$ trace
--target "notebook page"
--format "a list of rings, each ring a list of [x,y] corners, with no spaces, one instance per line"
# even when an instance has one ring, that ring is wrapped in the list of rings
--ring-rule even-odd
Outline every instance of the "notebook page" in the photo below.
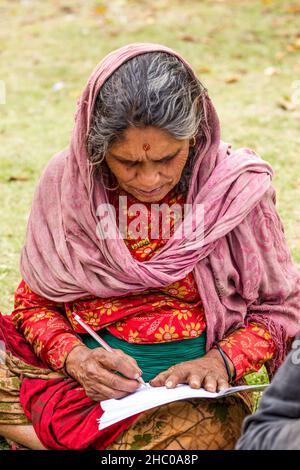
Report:
[[[268,384],[250,386],[244,385],[243,386],[231,387],[221,392],[215,393],[209,392],[202,388],[198,389],[191,389],[188,385],[182,384],[173,389],[168,389],[165,387],[152,387],[148,384],[141,386],[136,392],[118,400],[113,399],[107,400],[101,402],[101,407],[104,413],[98,421],[99,425],[99,429],[104,429],[109,426],[128,417],[154,407],[170,402],[188,398],[216,398],[229,395],[244,390],[262,390],[268,386]]]

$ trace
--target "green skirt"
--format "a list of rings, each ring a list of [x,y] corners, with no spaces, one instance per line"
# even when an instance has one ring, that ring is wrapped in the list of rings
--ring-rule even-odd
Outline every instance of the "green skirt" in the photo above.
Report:
[[[146,383],[154,378],[158,374],[179,363],[199,358],[205,355],[206,351],[206,330],[199,336],[195,338],[162,343],[148,344],[129,343],[114,336],[106,329],[101,329],[98,333],[112,348],[121,350],[136,360],[143,373],[143,378]],[[91,337],[87,334],[79,334],[87,347],[92,348],[102,347]]]

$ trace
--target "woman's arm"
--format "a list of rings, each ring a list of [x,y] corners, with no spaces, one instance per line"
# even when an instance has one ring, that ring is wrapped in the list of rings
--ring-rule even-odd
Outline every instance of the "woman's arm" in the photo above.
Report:
[[[56,303],[52,301],[35,294],[23,280],[22,280],[15,292],[14,301],[14,309],[12,313],[13,321],[17,330],[21,332],[25,338],[32,347],[36,355],[41,358],[46,365],[54,370],[59,370],[64,368],[66,356],[77,346],[84,344],[74,332],[70,324],[64,315],[64,305],[60,303]]]
[[[275,350],[275,345],[270,333],[265,326],[250,322],[247,326],[238,329],[219,342],[220,347],[221,347],[233,364],[235,371],[235,380],[238,380],[245,375],[259,370],[264,363],[273,357]]]
[[[135,360],[119,350],[114,350],[114,355],[102,348],[90,349],[77,337],[68,321],[64,315],[64,304],[56,303],[40,296],[31,291],[23,279],[15,292],[15,302],[12,314],[14,324],[32,347],[36,355],[41,358],[46,365],[54,370],[59,370],[72,377],[84,387],[87,395],[95,401],[113,398],[120,398],[136,390],[141,385],[136,379],[140,376],[141,372]],[[115,371],[119,372],[122,376],[116,375]]]
[[[246,450],[300,450],[300,336],[299,334],[294,344],[295,348],[290,352],[285,361],[276,374],[270,386],[263,395],[258,409],[256,413],[246,418],[243,425],[242,435],[237,444],[237,449]]]
[[[250,324],[243,328],[239,328],[222,340],[219,344],[229,359],[229,366],[232,377],[237,380],[249,372],[257,370],[261,367],[264,362],[271,358],[275,350],[275,346],[270,335],[266,329],[254,323]],[[187,383],[193,388],[203,387],[209,391],[214,392],[229,387],[229,379],[223,358],[220,353],[216,348],[212,348],[205,356],[196,360],[189,361],[178,364],[159,374],[150,382],[152,386],[166,386],[172,388],[179,383]]]

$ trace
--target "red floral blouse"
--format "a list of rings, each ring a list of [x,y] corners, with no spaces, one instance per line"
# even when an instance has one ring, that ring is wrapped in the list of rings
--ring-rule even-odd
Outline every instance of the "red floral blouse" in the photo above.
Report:
[[[83,343],[81,339],[76,333],[85,333],[81,326],[77,323],[71,313],[76,311],[95,331],[105,328],[119,338],[132,343],[155,343],[189,339],[199,336],[206,328],[205,311],[192,272],[181,280],[161,288],[155,288],[121,297],[97,298],[92,296],[80,298],[72,302],[61,303],[53,302],[34,293],[22,279],[15,293],[14,308],[12,315],[15,326],[21,332],[32,347],[35,353],[39,357],[51,368],[55,370],[63,369],[66,357],[73,348]],[[222,340],[219,344],[233,363],[236,373],[236,380],[248,373],[259,370],[263,363],[272,358],[275,351],[275,346],[270,334],[265,327],[256,323],[249,323],[249,325],[238,329]],[[118,195],[127,196],[127,208],[125,212],[128,230],[127,237],[124,241],[131,253],[137,260],[142,261],[150,258],[167,242],[167,238],[163,238],[160,226],[158,239],[154,239],[148,236],[144,238],[130,237],[130,224],[137,215],[129,210],[133,203],[140,202],[127,192],[120,190],[110,199],[116,210],[116,218],[119,219]],[[184,205],[185,195],[170,191],[160,203]],[[150,203],[143,203],[148,212],[148,229],[151,225]],[[170,212],[169,218],[171,235],[176,217]]]

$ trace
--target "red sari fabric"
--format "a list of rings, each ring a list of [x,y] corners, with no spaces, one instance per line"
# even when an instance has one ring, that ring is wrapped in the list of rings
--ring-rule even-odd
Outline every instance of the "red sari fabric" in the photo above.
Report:
[[[48,380],[23,378],[20,394],[20,401],[26,415],[31,421],[40,440],[47,449],[62,450],[72,449],[77,450],[92,448],[99,450],[103,450],[125,429],[140,415],[132,416],[102,431],[98,430],[97,420],[104,413],[99,405],[87,397],[82,387],[74,380],[69,378],[53,379]],[[12,316],[0,314],[0,339],[5,345],[7,351],[20,358],[25,362],[33,366],[44,368],[45,364],[39,359],[23,336],[16,329],[12,321]]]
[[[68,353],[82,341],[76,333],[85,333],[71,314],[75,311],[94,329],[107,328],[114,335],[126,341],[134,343],[158,343],[193,338],[200,335],[206,327],[205,311],[191,272],[186,277],[177,282],[159,289],[151,289],[122,297],[101,299],[92,297],[85,297],[69,303],[56,303],[34,293],[23,279],[15,292],[15,305],[11,316],[15,329],[10,325],[10,331],[14,330],[14,339],[11,345],[11,351],[30,364],[44,364],[54,370],[63,369]],[[87,448],[104,449],[137,417],[132,417],[102,431],[98,430],[97,420],[102,414],[101,407],[86,396],[83,388],[71,378],[50,380],[32,379],[25,378],[22,383],[20,399],[26,415],[31,420],[42,443],[49,449],[83,449]],[[275,347],[270,334],[265,327],[254,323],[250,323],[226,336],[220,344],[235,366],[237,375],[237,380],[250,371],[258,370],[264,362],[273,356]],[[160,231],[158,239],[123,239],[133,256],[141,262],[148,259],[167,242]],[[136,215],[130,213],[130,206],[138,201],[134,197],[121,190],[111,197],[118,218],[118,196],[127,195],[127,214],[128,226]],[[185,196],[170,191],[160,203],[184,205]],[[148,211],[148,224],[151,224],[150,205],[146,204]],[[171,214],[170,220],[171,234],[174,227],[174,219]],[[15,346],[21,344],[26,344],[26,348]],[[2,336],[6,336],[4,327]]]

